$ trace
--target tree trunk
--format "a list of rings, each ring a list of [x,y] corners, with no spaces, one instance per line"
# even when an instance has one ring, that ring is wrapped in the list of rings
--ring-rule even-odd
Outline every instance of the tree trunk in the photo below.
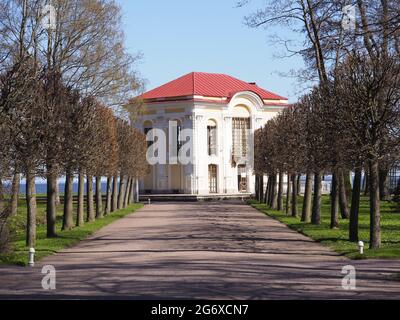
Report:
[[[12,185],[11,206],[10,211],[11,216],[15,216],[17,214],[19,197],[20,189],[20,174],[18,173],[14,173],[12,184]]]
[[[283,189],[284,185],[283,184],[284,175],[281,171],[279,174],[278,197],[278,200],[277,198],[278,206],[278,211],[282,211],[284,207],[283,202]]]
[[[129,197],[131,185],[131,179],[128,175],[125,189],[125,191],[123,204],[123,208],[127,208],[129,200]]]
[[[275,174],[272,175],[271,186],[271,195],[270,197],[271,207],[274,211],[278,206],[278,194],[277,183],[278,181]]]
[[[26,178],[26,192],[27,214],[27,218],[26,241],[26,245],[30,248],[34,248],[36,244],[36,225],[37,209],[35,181],[35,175],[28,171]]]
[[[94,205],[93,188],[93,176],[89,175],[87,177],[87,222],[90,222],[95,221]]]
[[[4,212],[3,211],[5,207],[5,206],[4,199],[5,201],[4,194],[4,190],[3,183],[1,175],[0,176],[0,214]]]
[[[118,202],[117,206],[118,210],[122,209],[123,207],[123,202],[125,193],[125,189],[126,185],[125,176],[121,174],[120,179],[119,191],[118,198]]]
[[[331,229],[335,229],[339,228],[339,183],[338,172],[334,172],[332,176],[331,200],[331,223],[330,227]]]
[[[260,175],[257,175],[256,178],[256,192],[255,197],[257,198],[255,198],[259,203],[260,201],[260,179],[261,179]]]
[[[351,201],[352,193],[351,173],[351,171],[347,170],[345,172],[344,179],[345,191],[346,193],[347,207],[349,213],[349,205]],[[348,216],[349,218],[349,215]]]
[[[264,192],[264,176],[260,176],[259,187],[259,202],[262,203]]]
[[[271,204],[271,200],[272,186],[272,176],[270,175],[268,175],[268,179],[267,190],[268,191],[267,195],[267,199],[266,203],[270,208]]]
[[[366,172],[369,170],[364,170],[366,171],[365,174],[365,183],[364,181],[365,185],[364,196],[368,196],[370,191],[370,181],[369,172]]]
[[[258,202],[259,200],[259,178],[260,180],[258,173],[255,178],[255,198]]]
[[[133,203],[133,199],[135,183],[135,179],[132,177],[131,176],[130,182],[130,186],[128,194],[128,205],[132,204]]]
[[[78,191],[78,195],[77,214],[77,219],[76,226],[79,227],[84,225],[84,175],[80,172],[79,171]]]
[[[47,237],[52,238],[57,236],[56,231],[56,219],[57,215],[56,210],[56,194],[57,176],[51,171],[51,167],[48,167],[49,172],[47,174],[47,204],[46,209],[47,231]]]
[[[380,170],[379,173],[379,184],[380,196],[380,200],[386,201],[387,199],[388,201],[389,191],[389,171],[387,170]]]
[[[271,174],[269,178],[270,180],[269,190],[268,199],[268,203],[269,207],[273,208],[273,203],[274,191],[275,185],[274,176],[272,175]]]
[[[129,197],[130,204],[136,203],[135,202],[135,197],[136,183],[136,179],[134,178],[132,178],[131,187]]]
[[[340,176],[337,177],[337,182],[339,183],[338,187],[339,187],[338,193],[339,191],[339,200],[341,213],[342,219],[348,219],[349,217],[349,212],[347,196],[345,179],[342,168],[336,173]]]
[[[316,172],[314,178],[314,194],[313,198],[312,219],[311,223],[317,225],[321,224],[321,206],[322,186],[322,173],[320,172]]]
[[[101,177],[96,177],[96,215],[96,219],[100,219],[103,218],[104,214],[103,215],[102,197],[102,190]]]
[[[300,196],[301,194],[301,175],[300,173],[297,177],[297,195]]]
[[[380,217],[380,204],[379,181],[379,170],[378,161],[372,160],[370,163],[370,224],[370,249],[376,249],[380,248],[381,242]]]
[[[306,181],[304,199],[302,211],[302,217],[301,221],[309,223],[311,221],[311,217],[312,197],[312,183],[313,175],[309,172],[306,177]]]
[[[359,237],[358,233],[359,227],[358,223],[359,215],[360,196],[361,190],[361,184],[362,172],[361,168],[357,168],[355,171],[355,175],[353,187],[352,202],[350,214],[349,236],[349,240],[352,242],[357,242],[359,241]]]
[[[118,204],[118,178],[119,177],[115,176],[113,178],[113,185],[112,198],[112,202],[111,211],[114,212],[117,210]]]
[[[107,215],[111,213],[111,209],[112,195],[112,179],[113,178],[109,177],[107,179],[107,185],[106,198],[106,202],[105,215]]]
[[[292,195],[292,217],[297,217],[298,215],[298,208],[297,204],[298,192],[298,184],[297,175],[294,174],[292,177],[293,186]]]
[[[286,214],[289,215],[291,211],[291,176],[288,172],[287,177],[287,189],[286,206]]]
[[[74,225],[73,218],[73,178],[74,178],[73,174],[69,171],[67,171],[66,176],[65,188],[64,195],[64,208],[63,223],[62,230],[72,230]]]
[[[273,177],[272,194],[272,201],[271,206],[273,210],[277,210],[278,208],[278,192],[277,188],[278,188],[277,182],[278,183],[277,179],[277,175],[275,173]]]

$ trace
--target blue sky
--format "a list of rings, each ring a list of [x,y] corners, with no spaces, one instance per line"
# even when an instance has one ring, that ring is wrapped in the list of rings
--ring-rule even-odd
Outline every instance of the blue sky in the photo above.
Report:
[[[303,66],[302,58],[298,57],[281,59],[274,57],[283,48],[272,47],[268,40],[271,33],[261,29],[252,29],[244,25],[244,17],[262,6],[263,0],[253,0],[252,4],[243,8],[235,8],[235,0],[117,0],[122,7],[123,15],[123,21],[128,50],[132,53],[142,52],[143,56],[142,60],[137,66],[140,73],[147,81],[146,90],[151,89],[192,71],[223,73],[231,75],[248,82],[256,82],[259,86],[290,98],[291,102],[297,101],[298,83],[293,79],[280,76],[277,72],[286,72]]]

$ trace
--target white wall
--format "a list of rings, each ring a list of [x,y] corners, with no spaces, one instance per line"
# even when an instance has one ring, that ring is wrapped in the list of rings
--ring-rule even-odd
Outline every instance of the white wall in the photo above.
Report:
[[[251,92],[242,92],[237,94],[226,104],[208,102],[183,102],[151,104],[147,106],[148,114],[143,116],[139,120],[138,128],[143,130],[143,122],[152,121],[154,128],[160,128],[167,130],[169,120],[180,120],[183,128],[193,129],[193,164],[182,167],[182,192],[189,194],[198,194],[205,195],[209,193],[208,172],[208,165],[213,164],[218,165],[218,193],[238,194],[238,168],[231,165],[232,139],[232,121],[234,108],[239,105],[245,105],[250,112],[251,132],[262,127],[269,120],[276,116],[284,108],[280,107],[265,107],[263,101],[255,94]],[[154,173],[153,178],[153,193],[168,193],[170,185],[170,171],[167,165],[157,165],[152,168]],[[218,137],[217,156],[213,157],[208,156],[207,125],[210,118],[217,123]],[[249,157],[247,163],[249,192],[254,193],[253,158]],[[172,113],[179,108],[185,112]],[[143,190],[143,181],[140,182],[141,190]]]

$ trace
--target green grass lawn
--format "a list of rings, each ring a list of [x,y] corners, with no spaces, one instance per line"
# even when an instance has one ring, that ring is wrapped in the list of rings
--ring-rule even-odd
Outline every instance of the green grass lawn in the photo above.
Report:
[[[75,228],[70,231],[61,231],[62,223],[63,206],[58,206],[57,217],[57,222],[58,238],[46,239],[45,210],[45,203],[38,203],[37,232],[36,252],[35,259],[37,261],[47,256],[57,252],[63,249],[74,245],[91,235],[98,230],[114,221],[132,213],[143,206],[142,204],[131,204],[128,208],[120,210],[94,222],[86,223],[83,227]],[[10,253],[0,255],[0,264],[6,264],[26,266],[28,263],[28,254],[29,248],[26,247],[25,242],[26,210],[25,202],[21,199],[19,205],[17,216],[12,218],[10,225],[12,233],[12,240]],[[76,209],[74,205],[74,213]]]
[[[264,204],[260,204],[256,201],[249,201],[253,207],[285,224],[291,228],[331,248],[341,254],[353,259],[392,258],[400,258],[400,210],[398,204],[391,202],[382,202],[381,206],[382,214],[381,223],[382,241],[382,245],[381,249],[375,250],[369,250],[369,202],[368,198],[362,198],[360,207],[359,228],[359,239],[365,242],[365,254],[361,256],[358,252],[357,244],[348,241],[348,236],[349,221],[340,219],[340,228],[335,230],[330,229],[330,201],[328,196],[324,196],[322,204],[322,217],[321,215],[322,224],[317,226],[300,222],[300,218],[294,218],[285,214],[287,213],[271,210]],[[300,197],[299,206],[299,213],[301,216],[302,200]]]

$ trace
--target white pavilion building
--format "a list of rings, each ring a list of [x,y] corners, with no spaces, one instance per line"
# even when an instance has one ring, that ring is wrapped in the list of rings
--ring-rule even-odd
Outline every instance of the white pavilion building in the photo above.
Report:
[[[255,83],[248,83],[227,75],[193,72],[146,93],[139,97],[144,100],[145,109],[138,121],[138,129],[151,136],[152,129],[160,129],[164,131],[167,137],[166,153],[168,157],[172,151],[180,150],[187,140],[190,145],[190,152],[191,160],[189,164],[176,162],[158,163],[151,166],[151,173],[140,182],[140,191],[141,195],[152,194],[221,195],[227,194],[233,195],[254,193],[254,185],[255,179],[253,171],[253,133],[281,111],[288,106],[288,99],[258,87]],[[181,132],[186,129],[193,131],[191,141],[180,138]],[[172,134],[176,139],[171,139],[171,122],[178,124]]]

